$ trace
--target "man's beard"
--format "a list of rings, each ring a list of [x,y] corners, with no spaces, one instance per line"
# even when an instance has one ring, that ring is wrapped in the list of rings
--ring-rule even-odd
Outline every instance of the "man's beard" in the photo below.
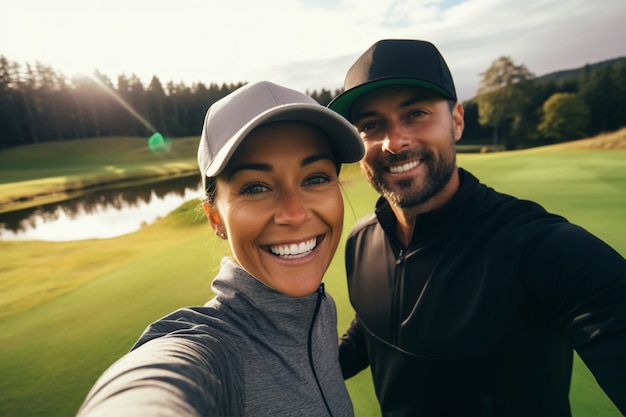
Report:
[[[437,156],[427,149],[413,150],[397,155],[387,154],[376,159],[371,170],[364,172],[369,182],[375,190],[393,205],[402,208],[408,208],[415,207],[426,202],[439,193],[448,183],[456,168],[455,146],[454,133],[451,134],[451,146]],[[424,177],[421,184],[418,182],[419,178],[415,177],[393,182],[393,188],[385,183],[383,166],[388,166],[389,164],[409,160],[418,156],[426,168]]]

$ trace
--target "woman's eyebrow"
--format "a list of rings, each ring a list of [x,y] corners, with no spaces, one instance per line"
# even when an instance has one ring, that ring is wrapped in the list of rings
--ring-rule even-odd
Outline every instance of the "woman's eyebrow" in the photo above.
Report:
[[[317,161],[327,159],[334,163],[336,161],[335,160],[331,155],[327,154],[316,154],[305,158],[301,161],[301,166],[303,167],[307,165],[309,165]]]
[[[244,170],[251,170],[265,172],[272,172],[273,170],[272,165],[263,163],[250,163],[246,164],[241,164],[234,167],[228,174],[227,179],[229,180],[237,173]],[[329,160],[334,163],[334,159],[331,155],[327,154],[315,154],[305,158],[301,161],[300,166],[303,167],[314,163],[320,160]]]
[[[252,170],[266,172],[271,172],[273,167],[269,164],[259,163],[251,163],[249,164],[243,164],[235,166],[229,173],[227,179],[229,180],[237,173],[244,170]]]

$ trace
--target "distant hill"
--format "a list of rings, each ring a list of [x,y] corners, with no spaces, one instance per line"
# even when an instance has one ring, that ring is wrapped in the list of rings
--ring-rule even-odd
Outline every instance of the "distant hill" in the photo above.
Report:
[[[541,146],[543,147],[532,148],[533,151],[552,150],[609,150],[626,149],[626,128],[623,128],[615,132],[605,133],[589,138],[551,145]]]
[[[565,79],[572,78],[578,78],[583,70],[584,66],[579,68],[574,69],[562,70],[543,75],[535,78],[534,81],[541,82],[549,82],[551,81],[556,82],[561,81]],[[602,61],[592,64],[586,64],[592,70],[599,69],[620,62],[624,63],[626,66],[626,57],[619,57],[608,60]]]

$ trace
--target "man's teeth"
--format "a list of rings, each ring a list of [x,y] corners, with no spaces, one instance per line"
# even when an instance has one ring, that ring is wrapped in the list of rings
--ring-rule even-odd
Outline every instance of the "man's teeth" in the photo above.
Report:
[[[311,251],[316,248],[316,238],[309,239],[310,240],[296,244],[287,245],[271,246],[270,249],[272,253],[279,256],[290,257],[300,257],[305,255]]]
[[[408,171],[412,169],[418,165],[420,161],[413,161],[397,166],[390,166],[389,169],[391,173],[400,173]]]

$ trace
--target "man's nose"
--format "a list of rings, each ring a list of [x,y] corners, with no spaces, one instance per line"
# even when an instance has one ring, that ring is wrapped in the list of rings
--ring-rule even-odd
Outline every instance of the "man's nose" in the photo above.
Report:
[[[401,127],[398,123],[387,123],[386,137],[383,141],[382,148],[383,151],[388,152],[392,154],[396,154],[402,151],[402,149],[409,146],[410,140],[406,130]]]

